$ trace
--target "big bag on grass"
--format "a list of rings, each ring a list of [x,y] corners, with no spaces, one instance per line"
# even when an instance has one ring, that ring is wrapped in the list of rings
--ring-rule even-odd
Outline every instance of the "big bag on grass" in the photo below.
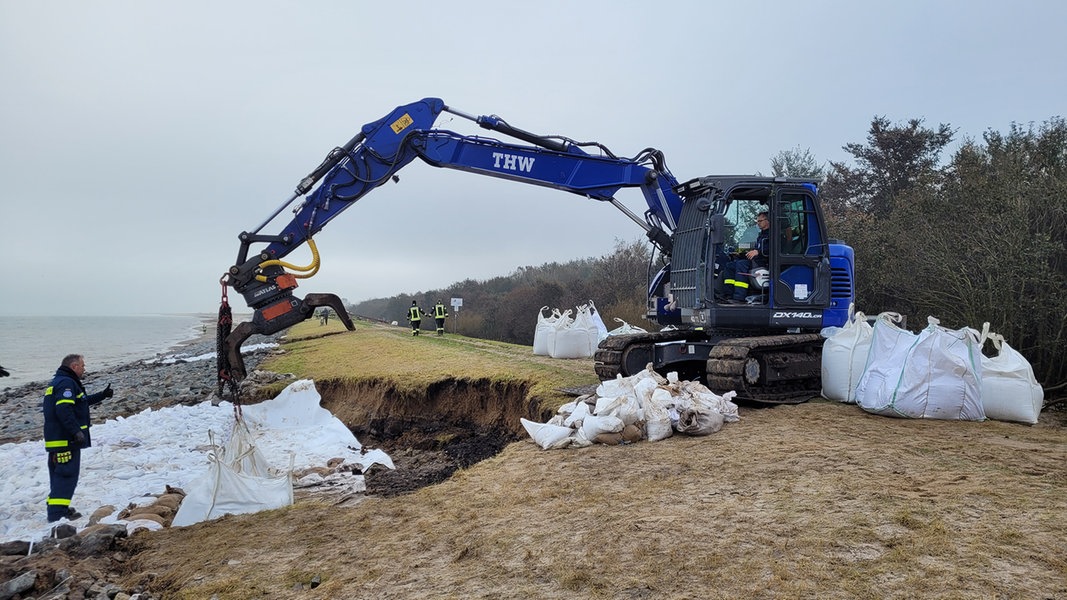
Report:
[[[985,416],[990,419],[1036,424],[1043,404],[1043,390],[1034,375],[1032,367],[1025,357],[1007,343],[1002,335],[989,332],[989,323],[985,323],[981,335],[982,344],[987,339],[992,342],[996,355],[981,357],[982,367],[982,399]]]
[[[980,421],[985,419],[982,400],[980,349],[974,331],[969,329],[951,330],[940,327],[937,319],[928,316],[928,326],[917,334],[902,329],[887,321],[876,321],[867,363],[856,390],[857,403],[864,411],[893,417]]]

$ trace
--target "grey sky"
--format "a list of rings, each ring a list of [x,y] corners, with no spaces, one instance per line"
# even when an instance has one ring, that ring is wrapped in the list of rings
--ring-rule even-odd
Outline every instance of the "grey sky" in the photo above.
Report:
[[[783,149],[809,149],[819,161],[847,159],[841,145],[864,141],[872,116],[883,115],[895,123],[914,117],[958,127],[957,142],[1018,123],[1038,123],[1064,113],[1067,4],[1049,1],[923,1],[671,2],[593,1],[489,2],[185,2],[0,0],[0,223],[0,252],[6,264],[0,315],[87,315],[214,311],[219,304],[219,278],[237,256],[237,234],[261,223],[330,150],[397,106],[432,95],[470,114],[495,114],[528,131],[602,143],[626,157],[650,146],[661,150],[679,181],[706,174],[769,172],[770,158]],[[337,218],[316,237],[323,268],[297,292],[333,292],[352,301],[443,287],[458,280],[506,275],[517,267],[607,254],[617,240],[639,239],[642,230],[612,207],[561,192],[415,163]],[[437,125],[467,133],[480,131],[445,114]],[[639,191],[618,198],[639,214],[645,209]],[[311,255],[301,248],[286,259],[306,265]],[[234,296],[234,310],[245,311],[244,299]]]

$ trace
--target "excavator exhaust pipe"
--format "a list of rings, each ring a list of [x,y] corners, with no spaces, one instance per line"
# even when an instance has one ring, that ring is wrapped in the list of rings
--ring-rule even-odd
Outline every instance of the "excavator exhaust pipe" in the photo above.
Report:
[[[240,324],[223,339],[219,348],[220,358],[225,362],[225,367],[220,369],[220,377],[238,383],[246,377],[247,373],[241,352],[242,345],[252,334],[271,335],[314,316],[317,307],[327,307],[333,309],[349,331],[355,330],[354,325],[340,298],[334,294],[308,294],[303,300],[290,294],[269,305],[256,309],[251,320]]]

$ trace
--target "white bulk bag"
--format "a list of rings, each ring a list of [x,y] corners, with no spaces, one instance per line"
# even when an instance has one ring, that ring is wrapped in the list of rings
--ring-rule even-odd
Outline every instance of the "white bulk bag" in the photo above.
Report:
[[[850,305],[850,315],[843,327],[839,328],[829,336],[823,346],[821,364],[822,396],[828,399],[846,403],[856,403],[855,395],[856,387],[865,369],[874,330],[863,312],[852,313],[854,307]],[[879,314],[879,319],[887,319],[898,323],[902,320],[900,314],[887,312]]]
[[[545,317],[544,312],[550,307],[544,306],[538,312],[533,345],[533,353],[536,355],[549,355],[549,338],[554,335],[555,330],[554,325],[561,316],[557,308],[553,310],[549,317]]]
[[[569,328],[574,319],[571,317],[572,311],[569,309],[560,313],[559,309],[554,309],[554,315],[557,317],[550,323],[551,329],[547,336],[547,355],[551,357],[555,352],[558,331]]]
[[[950,330],[940,327],[936,318],[928,317],[928,327],[918,334],[901,329],[888,321],[879,320],[875,324],[867,365],[856,389],[857,404],[867,412],[896,417],[959,420],[985,420],[981,395],[981,364],[979,348],[973,329]]]
[[[1043,390],[1033,374],[1032,367],[1026,358],[1008,344],[1000,334],[988,333],[989,323],[984,323],[982,338],[991,340],[997,355],[989,357],[982,355],[982,398],[985,416],[990,419],[1019,422],[1031,424],[1037,423],[1043,403]]]
[[[589,300],[589,306],[590,316],[596,330],[597,336],[595,345],[599,345],[599,342],[606,338],[608,334],[606,327],[592,300]]]
[[[209,434],[213,449],[208,456],[210,462],[208,470],[185,486],[186,494],[171,524],[176,527],[185,526],[231,514],[243,514],[284,507],[294,503],[293,490],[289,471],[278,471],[271,467],[265,458],[251,440],[251,434],[242,421],[235,420],[229,441],[221,446],[215,446],[213,436]]]
[[[550,357],[560,359],[588,358],[593,356],[596,345],[596,329],[590,317],[587,305],[581,305],[574,319],[565,321],[562,319],[556,323],[554,339],[554,343],[550,345]]]

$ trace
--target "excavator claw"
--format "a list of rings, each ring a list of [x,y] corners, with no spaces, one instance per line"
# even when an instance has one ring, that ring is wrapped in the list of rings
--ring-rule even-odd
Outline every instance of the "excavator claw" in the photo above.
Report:
[[[353,331],[355,327],[340,298],[334,294],[317,294],[309,294],[303,299],[290,295],[265,307],[255,310],[252,319],[241,323],[230,333],[226,336],[219,351],[228,367],[228,378],[238,383],[245,378],[247,374],[241,352],[241,345],[254,334],[270,335],[312,317],[317,307],[325,307],[332,308],[348,330]]]

